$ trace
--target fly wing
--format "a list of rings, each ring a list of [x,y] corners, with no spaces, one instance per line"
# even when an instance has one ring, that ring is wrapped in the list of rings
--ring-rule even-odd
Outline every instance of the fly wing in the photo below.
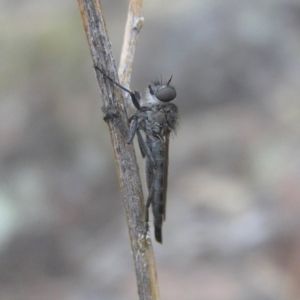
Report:
[[[166,219],[166,205],[167,195],[168,177],[168,173],[169,155],[169,142],[170,132],[168,131],[165,136],[164,143],[165,152],[164,153],[164,157],[163,176],[163,212],[164,222]]]
[[[176,133],[176,129],[178,122],[178,111],[177,106],[172,103],[168,103],[168,104],[164,106],[164,110],[167,121],[168,129],[166,129],[164,137],[164,147],[165,149],[164,154],[163,181],[163,186],[164,190],[163,195],[163,211],[164,221],[166,218],[166,205],[167,195],[168,179],[168,175],[169,153],[169,141],[171,133],[172,132]]]

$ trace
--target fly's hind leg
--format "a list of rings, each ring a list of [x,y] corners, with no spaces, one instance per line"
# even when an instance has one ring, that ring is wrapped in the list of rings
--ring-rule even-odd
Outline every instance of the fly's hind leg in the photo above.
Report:
[[[158,188],[157,183],[157,179],[158,181],[160,177],[160,173],[159,169],[155,169],[151,166],[148,165],[150,164],[148,161],[147,166],[147,176],[148,192],[149,190],[148,196],[145,207],[145,215],[146,231],[150,230],[149,229],[149,211],[150,205],[152,205],[154,218],[154,222],[155,238],[157,242],[162,243],[162,227],[163,213],[162,208],[163,203],[157,202],[157,197],[159,197],[160,193],[161,192],[156,189]]]
[[[154,168],[153,169],[153,173],[150,175],[152,175],[150,188],[149,189],[148,195],[145,207],[145,215],[146,231],[149,231],[149,209],[151,204],[153,200],[154,192],[154,186],[155,182],[158,172],[158,170]]]
[[[143,157],[146,157],[146,164],[147,164],[146,168],[147,172],[148,172],[147,177],[148,195],[145,207],[145,220],[146,230],[148,233],[149,229],[149,208],[153,199],[154,191],[154,185],[158,171],[157,172],[158,167],[156,162],[149,147],[145,141],[140,131],[140,129],[144,130],[143,126],[140,121],[136,129],[136,132],[138,139],[139,146]]]

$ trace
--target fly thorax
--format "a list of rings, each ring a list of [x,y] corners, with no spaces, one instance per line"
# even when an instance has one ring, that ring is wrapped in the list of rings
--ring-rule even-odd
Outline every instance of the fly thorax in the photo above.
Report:
[[[161,124],[160,124],[157,122],[152,122],[151,125],[151,129],[153,133],[157,134],[161,134]]]

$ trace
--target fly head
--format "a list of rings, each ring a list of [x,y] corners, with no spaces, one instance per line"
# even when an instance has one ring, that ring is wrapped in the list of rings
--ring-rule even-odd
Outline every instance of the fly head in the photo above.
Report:
[[[175,89],[170,83],[172,79],[172,75],[171,77],[166,84],[165,82],[164,84],[158,81],[155,81],[153,82],[148,86],[150,95],[155,97],[160,101],[165,102],[169,102],[175,99],[176,97],[176,91]]]

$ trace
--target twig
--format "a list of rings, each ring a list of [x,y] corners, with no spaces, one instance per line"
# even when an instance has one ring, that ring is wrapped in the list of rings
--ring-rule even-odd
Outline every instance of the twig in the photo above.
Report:
[[[118,72],[121,84],[127,86],[129,86],[133,63],[136,46],[139,33],[143,25],[144,19],[142,16],[142,0],[131,0],[129,6],[125,30],[124,35],[123,44]]]
[[[124,203],[131,245],[135,267],[138,287],[138,291],[140,300],[156,300],[160,299],[156,273],[155,261],[151,241],[149,237],[145,235],[144,212],[144,205],[142,189],[134,149],[132,144],[128,145],[120,132],[114,122],[108,119],[108,123],[114,152],[118,176]],[[116,69],[101,8],[100,0],[78,0],[78,2],[94,66],[97,66],[106,72],[112,78],[117,81]],[[129,83],[137,35],[142,25],[141,10],[142,2],[138,0],[132,0],[130,5],[126,28],[125,41],[123,47],[121,63],[120,67],[122,79],[122,83]],[[124,124],[128,124],[127,115],[121,90],[115,87],[113,83],[103,76],[99,70],[95,69],[99,86],[105,109],[113,109],[118,118],[118,120]],[[136,25],[135,20],[140,20]]]

